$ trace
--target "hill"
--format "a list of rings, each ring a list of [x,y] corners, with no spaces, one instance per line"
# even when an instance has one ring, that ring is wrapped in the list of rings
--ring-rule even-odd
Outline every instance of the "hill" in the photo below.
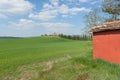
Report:
[[[0,80],[118,80],[120,79],[119,74],[120,74],[119,69],[120,71],[120,67],[119,65],[111,64],[101,60],[96,60],[95,62],[92,58],[92,45],[91,41],[76,41],[62,38],[58,37],[34,37],[32,38],[25,38],[5,39],[0,39]]]

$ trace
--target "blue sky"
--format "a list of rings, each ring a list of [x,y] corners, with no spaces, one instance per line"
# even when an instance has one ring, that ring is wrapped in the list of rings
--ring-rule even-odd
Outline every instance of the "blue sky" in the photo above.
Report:
[[[23,37],[34,36],[38,36],[42,34],[51,34],[54,32],[66,34],[80,34],[82,31],[83,33],[83,29],[85,26],[84,19],[84,15],[90,11],[94,8],[100,6],[100,1],[98,0],[1,0],[0,3],[0,36],[14,36]]]

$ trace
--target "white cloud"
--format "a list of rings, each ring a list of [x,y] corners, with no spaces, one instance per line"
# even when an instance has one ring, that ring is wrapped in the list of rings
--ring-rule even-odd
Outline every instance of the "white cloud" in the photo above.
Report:
[[[29,16],[30,18],[43,20],[45,21],[55,18],[57,14],[57,10],[50,10],[46,11],[42,11],[37,14],[35,14],[31,13]]]
[[[14,28],[15,29],[19,29],[17,30],[22,29],[29,29],[34,27],[37,26],[37,23],[31,20],[24,19],[20,19],[19,22],[15,23],[16,22],[9,22],[8,26]]]
[[[86,2],[91,4],[95,4],[99,2],[100,1],[102,0],[79,0],[79,2],[81,2],[86,3]]]
[[[74,2],[76,0],[68,0],[68,2]],[[65,0],[63,0],[63,1],[64,1]]]
[[[85,5],[91,4],[95,4],[100,1],[102,0],[66,0],[66,1],[68,5],[76,5],[87,4]],[[61,0],[63,3],[65,0]]]
[[[60,6],[58,11],[60,12],[58,13],[62,13],[60,14],[65,15],[66,13],[66,15],[70,14],[71,15],[75,15],[80,12],[88,12],[92,10],[90,9],[88,9],[84,7],[79,8],[77,7],[70,8],[66,5],[64,4]]]
[[[91,2],[91,4],[95,4],[99,2],[100,1],[95,1]]]
[[[0,18],[3,19],[7,18],[7,16],[2,14],[0,14]]]
[[[17,22],[10,22],[7,24],[7,28],[8,26],[11,30],[12,29],[20,31],[28,31],[29,29],[29,31],[39,28],[45,29],[47,31],[51,33],[55,32],[62,33],[68,31],[70,31],[68,30],[72,28],[76,26],[74,25],[69,23],[61,22],[36,22],[32,20],[22,19],[21,19]]]
[[[59,13],[64,14],[68,14],[69,12],[69,7],[66,5],[64,4],[60,6],[59,7],[58,9]]]
[[[88,12],[92,10],[90,9],[88,9],[84,7],[79,8],[75,7],[76,8],[73,8],[70,10],[71,12],[76,14],[76,13],[84,11],[82,12]]]
[[[59,5],[55,6],[54,6],[51,4],[46,3],[46,4],[43,5],[43,9],[39,12],[36,14],[37,13],[32,13],[29,15],[29,19],[30,18],[41,20],[46,21],[56,18],[59,14],[60,15],[63,17],[70,17],[68,16],[72,17],[70,16],[75,15],[80,12],[88,12],[92,9],[88,8],[82,7],[70,7],[64,4],[57,6]],[[55,0],[51,0],[53,1]]]
[[[59,4],[59,0],[50,0],[51,4],[54,6],[58,6]]]
[[[58,23],[53,23],[47,22],[49,23],[41,23],[41,25],[47,28],[61,28],[59,27],[63,28],[68,27],[72,27],[73,25],[69,23],[64,23],[56,22]]]
[[[89,0],[78,0],[81,2],[87,2],[91,0]]]
[[[47,22],[39,24],[44,27],[49,31],[54,32],[60,32],[58,33],[67,32],[65,31],[69,30],[69,28],[74,27],[74,25],[69,23],[65,23],[57,22],[54,23],[50,22]]]
[[[69,23],[61,22],[36,22],[32,20],[25,19],[21,19],[17,22],[8,22],[7,26],[10,28],[18,30],[25,30],[32,29],[36,27],[40,27],[38,26],[46,28],[46,30],[49,30],[55,32],[53,31],[57,31],[67,29],[73,27],[75,27],[75,25]]]
[[[62,15],[63,18],[67,18],[69,16],[67,15]]]
[[[33,6],[29,1],[25,0],[0,0],[0,14],[5,15],[3,14],[8,15],[14,15],[23,14],[27,13],[32,10]]]
[[[53,5],[51,5],[47,3],[46,2],[43,6],[44,9],[47,10],[54,8],[51,6]]]

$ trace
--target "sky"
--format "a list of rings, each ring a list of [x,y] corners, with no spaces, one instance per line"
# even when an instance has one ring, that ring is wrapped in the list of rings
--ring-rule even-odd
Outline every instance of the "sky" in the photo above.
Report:
[[[74,35],[78,35],[82,33],[85,26],[85,21],[84,16],[94,8],[100,6],[100,1],[98,0],[0,0],[0,36],[6,36],[23,37],[38,36],[44,34],[51,34],[55,32],[58,33]]]

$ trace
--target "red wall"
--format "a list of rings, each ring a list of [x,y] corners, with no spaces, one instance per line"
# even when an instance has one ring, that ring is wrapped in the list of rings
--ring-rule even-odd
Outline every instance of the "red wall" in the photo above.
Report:
[[[99,59],[97,58],[102,59],[103,59],[110,62],[119,63],[120,65],[120,30],[112,30],[114,31],[110,31],[98,32],[94,32],[93,35],[93,49],[94,47],[93,54],[94,52],[93,57],[95,59]]]

